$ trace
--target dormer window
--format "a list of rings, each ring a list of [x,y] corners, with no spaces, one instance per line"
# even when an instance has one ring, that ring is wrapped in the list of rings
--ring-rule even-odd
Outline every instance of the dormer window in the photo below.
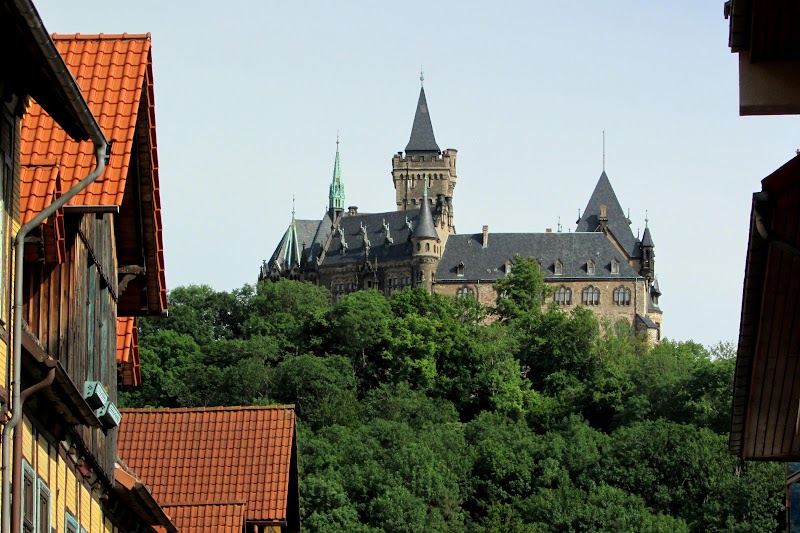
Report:
[[[554,266],[554,271],[555,275],[562,275],[563,273],[563,266],[560,260],[556,260]]]
[[[513,264],[511,260],[509,259],[510,260],[506,260],[504,267],[504,271],[507,276],[511,273]]]
[[[459,276],[464,276],[464,264],[462,260],[457,266],[456,269],[456,275]]]
[[[595,263],[590,259],[588,259],[586,264],[586,268],[588,276],[589,275],[595,275]]]
[[[614,258],[611,263],[611,273],[614,274],[619,274],[619,269],[620,265],[618,261]]]

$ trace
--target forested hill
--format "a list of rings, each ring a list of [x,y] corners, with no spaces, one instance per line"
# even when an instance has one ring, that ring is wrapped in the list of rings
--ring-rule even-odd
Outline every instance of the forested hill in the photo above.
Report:
[[[665,342],[651,349],[621,325],[599,324],[590,311],[580,307],[570,314],[554,309],[540,310],[544,287],[536,269],[522,259],[500,289],[506,297],[498,302],[499,320],[483,326],[486,310],[467,297],[457,300],[407,288],[388,299],[375,291],[357,292],[332,305],[328,290],[290,280],[219,293],[205,286],[180,287],[171,292],[169,318],[140,320],[140,341],[143,387],[123,394],[124,406],[196,406],[295,403],[300,422],[298,431],[303,529],[309,532],[534,532],[567,531],[649,532],[769,532],[781,527],[783,500],[783,465],[772,463],[741,463],[726,450],[734,359],[731,346],[722,344],[710,349],[691,342]]]

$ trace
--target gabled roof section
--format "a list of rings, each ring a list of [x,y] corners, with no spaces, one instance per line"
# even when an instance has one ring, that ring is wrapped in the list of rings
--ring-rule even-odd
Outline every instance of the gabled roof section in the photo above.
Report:
[[[272,406],[268,407],[230,407],[175,409],[123,409],[123,421],[119,428],[119,455],[150,487],[155,498],[166,508],[189,505],[202,506],[212,503],[223,504],[246,502],[246,520],[299,528],[299,513],[294,406]],[[183,531],[186,526],[175,518],[178,529]]]
[[[433,153],[439,153],[440,151],[435,139],[429,112],[424,89],[425,88],[421,88],[411,133],[410,139],[405,149],[406,154]]]
[[[121,378],[120,385],[127,387],[137,387],[142,385],[139,354],[138,335],[138,330],[136,322],[136,317],[118,317],[117,322],[117,346],[116,359]]]
[[[545,279],[550,280],[575,278],[589,280],[642,278],[621,255],[617,248],[601,233],[497,233],[489,235],[488,246],[483,247],[483,234],[458,234],[449,236],[436,272],[437,282],[476,280],[493,280],[506,277],[506,262],[517,256],[537,258]],[[595,274],[589,274],[587,270],[587,255],[595,262]],[[611,264],[614,259],[619,263],[619,274],[612,274]],[[562,267],[561,274],[556,276],[554,266],[560,260]],[[459,266],[463,262],[463,269],[459,275]]]
[[[163,245],[150,34],[92,35],[52,35],[55,45],[81,89],[106,138],[114,140],[108,166],[97,180],[70,200],[69,206],[120,206],[120,216],[117,222],[118,258],[121,266],[133,265],[146,268],[146,281],[121,296],[120,314],[137,314],[160,313],[167,305],[164,268]],[[93,146],[90,142],[76,142],[67,138],[63,130],[40,105],[33,103],[22,121],[20,151],[23,168],[45,163],[58,165],[63,190],[68,190],[91,171],[94,165]],[[50,181],[45,188],[31,186],[23,197],[21,219],[24,224],[53,201],[56,193],[56,181]],[[27,182],[35,178],[28,172],[22,172],[23,193]],[[143,254],[145,265],[136,263]],[[129,184],[131,174],[139,177]]]
[[[605,171],[603,171],[582,215],[577,224],[576,232],[593,232],[598,230],[600,226],[600,205],[606,205],[607,221],[607,226],[624,250],[632,257],[639,257],[639,252],[636,239],[631,231],[629,222],[619,202],[608,177]]]

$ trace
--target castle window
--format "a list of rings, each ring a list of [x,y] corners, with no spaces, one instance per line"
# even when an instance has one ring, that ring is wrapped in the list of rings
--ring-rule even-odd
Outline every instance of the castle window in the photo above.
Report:
[[[600,292],[598,288],[592,286],[588,286],[582,290],[582,298],[581,300],[583,305],[599,305],[600,301]]]
[[[554,271],[555,275],[562,275],[563,273],[563,266],[560,260],[556,260],[555,264],[554,265]]]
[[[504,267],[504,271],[506,275],[509,275],[511,273],[512,269],[512,261],[510,260],[506,260]]]
[[[619,274],[619,263],[616,259],[612,259],[611,266],[611,273],[614,274]]]
[[[468,287],[460,287],[456,292],[456,298],[470,297],[474,297],[474,291]]]
[[[425,247],[425,251],[428,252],[430,251],[430,243],[426,243]]]
[[[564,306],[571,305],[572,301],[572,290],[562,285],[559,289],[555,291],[554,295],[554,299],[555,303]]]
[[[631,301],[631,289],[622,286],[613,290],[613,301],[615,305],[630,305]]]
[[[421,243],[417,243],[417,250],[418,252],[421,251]]]
[[[590,275],[595,275],[595,263],[590,259],[588,259],[586,264],[587,274]]]
[[[463,261],[459,263],[456,268],[456,272],[457,276],[464,276],[464,265]]]

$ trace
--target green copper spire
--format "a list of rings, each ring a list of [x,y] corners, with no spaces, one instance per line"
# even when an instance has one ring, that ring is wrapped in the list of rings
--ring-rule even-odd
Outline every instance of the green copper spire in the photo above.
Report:
[[[337,144],[334,167],[332,180],[329,191],[329,210],[344,210],[345,198],[344,186],[342,181],[339,150],[339,137],[337,131]]]

